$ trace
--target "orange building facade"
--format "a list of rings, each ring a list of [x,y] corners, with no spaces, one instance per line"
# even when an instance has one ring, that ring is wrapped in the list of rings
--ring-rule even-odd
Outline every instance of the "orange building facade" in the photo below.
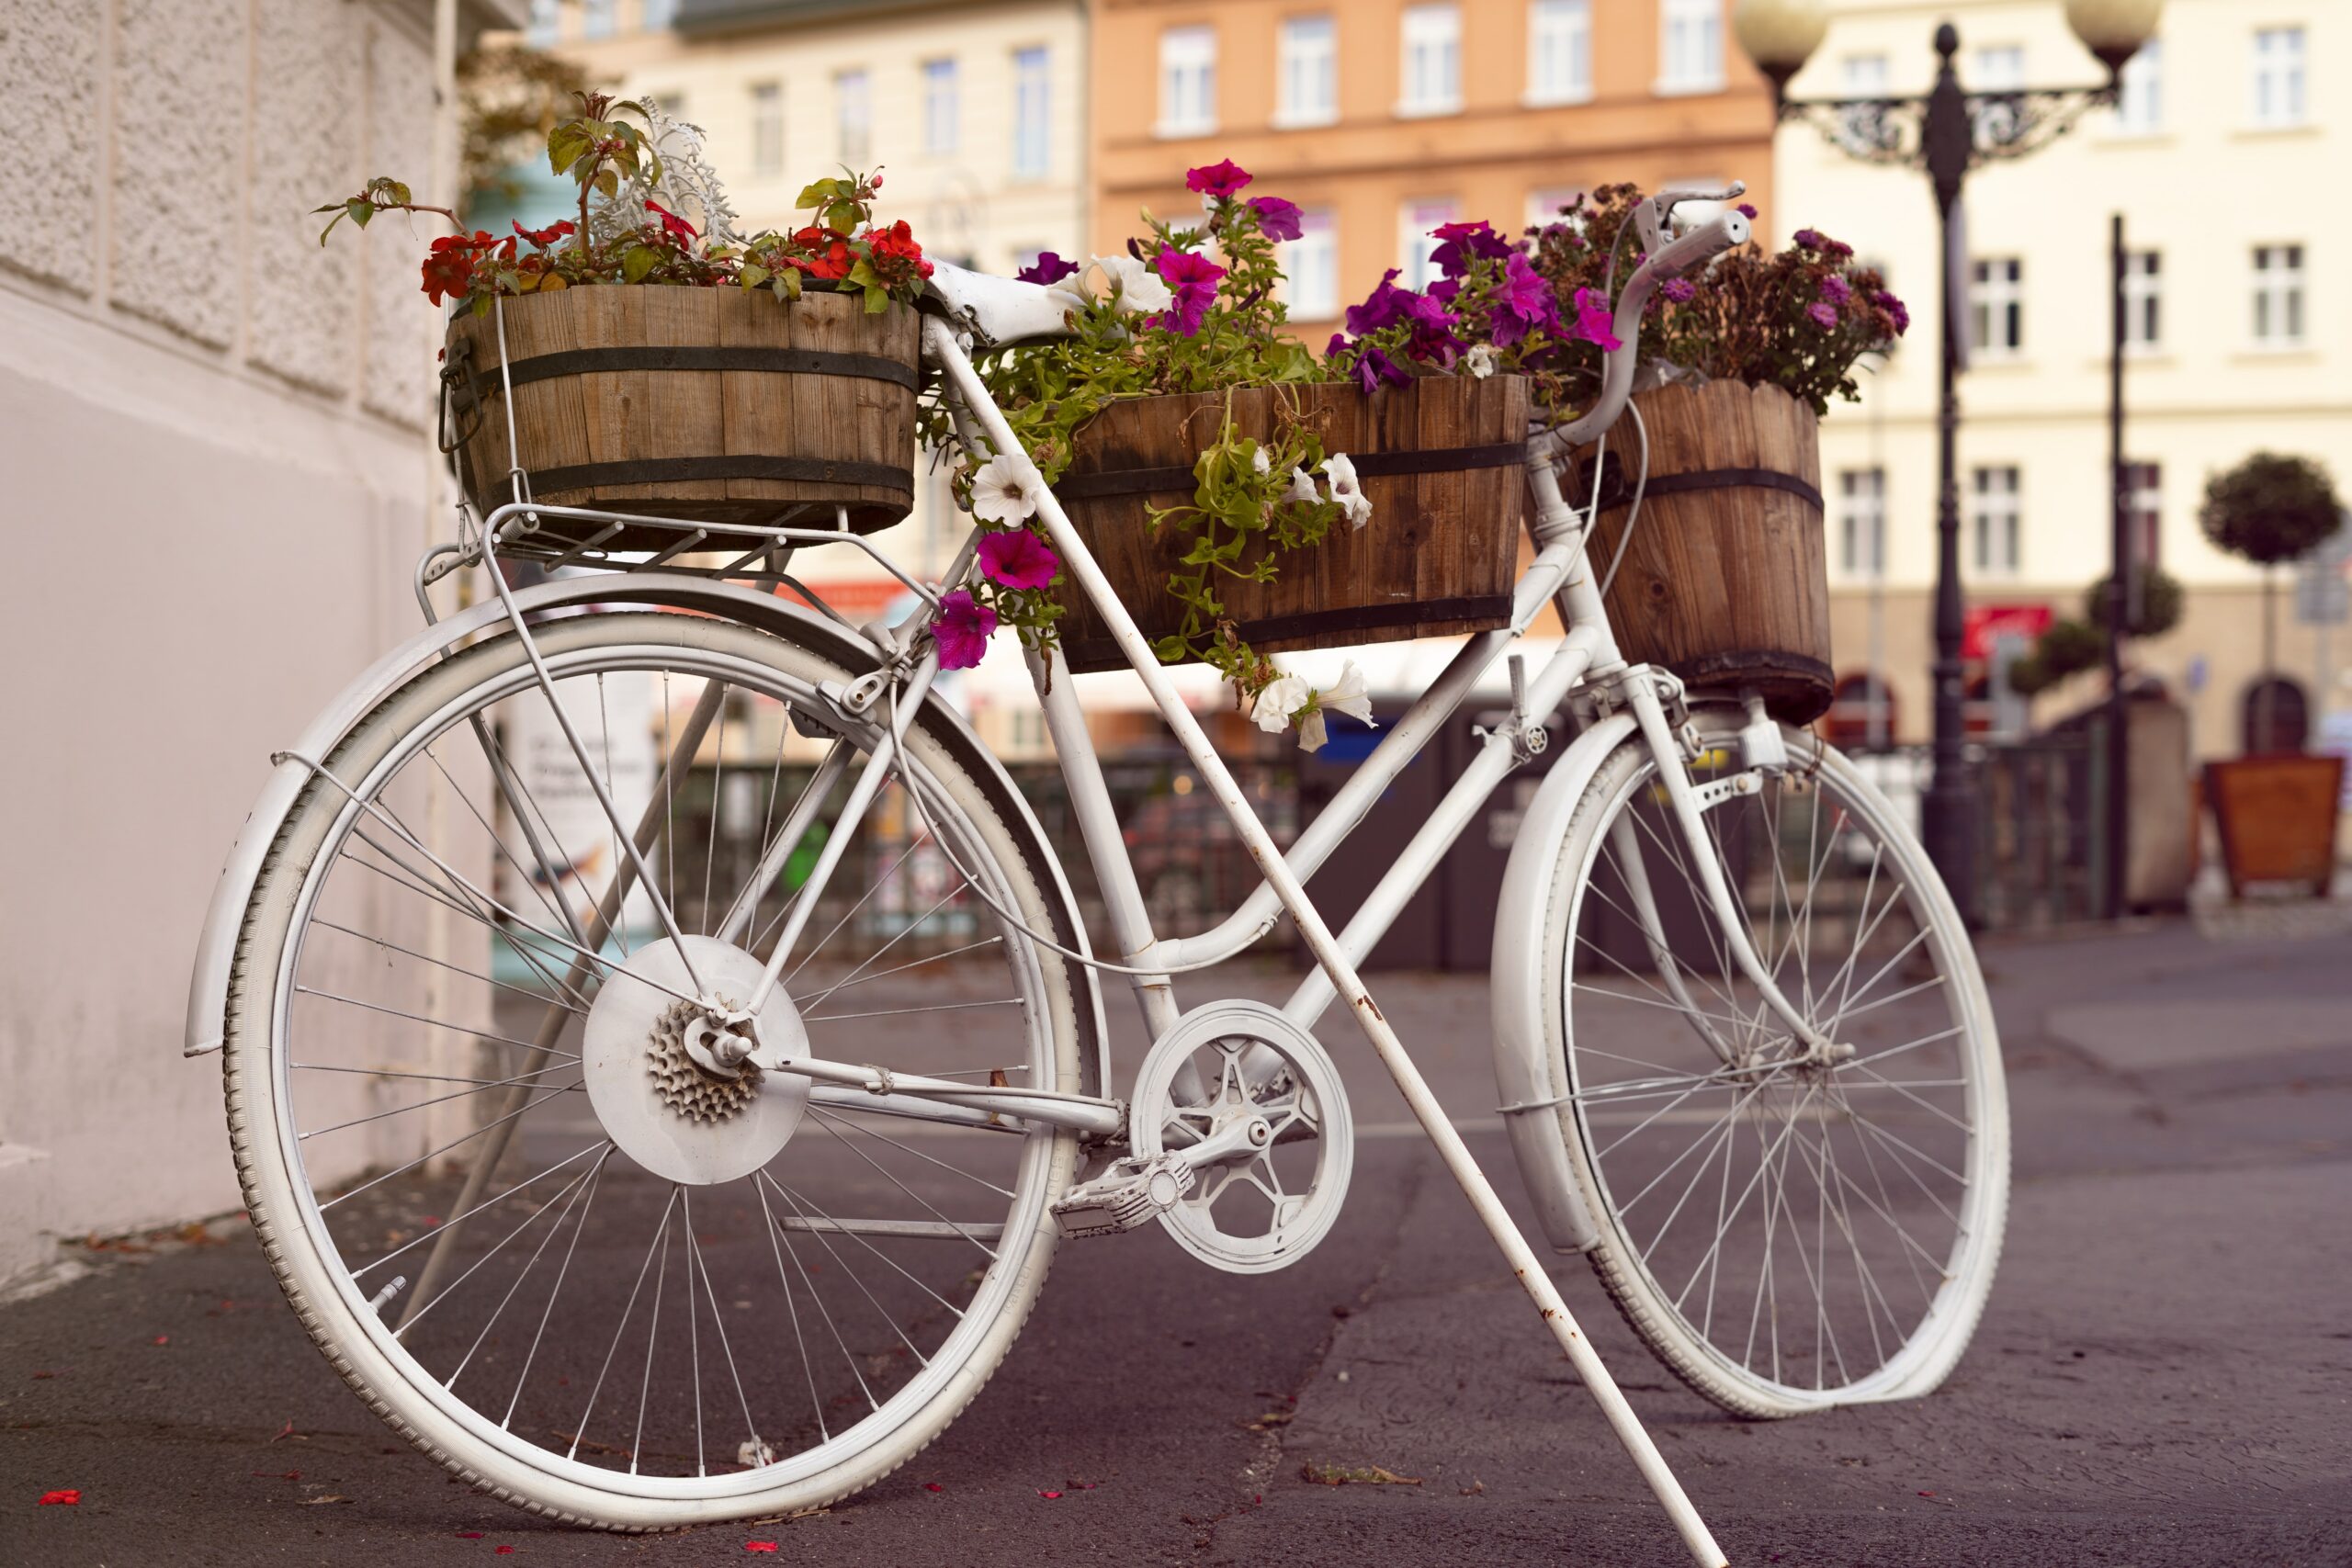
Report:
[[[1630,179],[1645,186],[1742,179],[1770,225],[1772,116],[1769,87],[1729,39],[1725,0],[1096,0],[1092,38],[1092,237],[1096,252],[1114,251],[1142,230],[1138,209],[1178,219],[1198,209],[1182,171],[1228,156],[1256,175],[1253,192],[1283,196],[1306,209],[1306,233],[1284,249],[1293,324],[1315,343],[1393,266],[1412,285],[1425,281],[1427,231],[1444,220],[1487,219],[1507,234],[1548,217],[1563,200],[1595,185]]]

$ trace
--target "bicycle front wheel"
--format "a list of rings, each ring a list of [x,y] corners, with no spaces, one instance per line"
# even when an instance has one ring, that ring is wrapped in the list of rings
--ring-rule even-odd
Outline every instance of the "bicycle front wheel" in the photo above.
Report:
[[[1545,927],[1546,1015],[1559,1127],[1601,1239],[1589,1252],[1594,1269],[1634,1330],[1693,1389],[1733,1412],[1763,1418],[1924,1393],[1940,1384],[1964,1351],[1989,1292],[2004,1227],[2009,1171],[2006,1097],[1995,1024],[1968,935],[1917,840],[1850,761],[1810,734],[1783,729],[1792,766],[1747,795],[1724,793],[1705,813],[1706,843],[1693,847],[1673,821],[1647,746],[1631,739],[1603,762],[1573,816],[1557,863]],[[1698,855],[1722,865],[1738,923],[1782,993],[1838,1050],[1830,1061],[1807,1061],[1792,1031],[1734,963],[1726,929],[1700,887]],[[1701,784],[1738,768],[1735,716],[1701,713]]]
[[[686,1047],[701,996],[743,1006],[821,848],[843,852],[786,962],[777,997],[814,1055],[1022,1089],[1080,1089],[1078,1006],[1063,959],[1024,931],[1056,929],[1049,874],[1002,782],[967,771],[925,723],[910,726],[903,767],[858,820],[842,805],[879,732],[827,702],[858,673],[786,639],[703,616],[594,614],[538,628],[553,701],[511,634],[425,670],[350,732],[286,819],[248,908],[231,987],[224,1067],[233,1150],[252,1218],[288,1298],[335,1369],[396,1430],[460,1476],[532,1510],[608,1528],[661,1529],[816,1506],[887,1474],[939,1433],[998,1365],[1037,1295],[1054,1245],[1048,1204],[1071,1179],[1076,1137],[948,1106],[708,1073]],[[608,892],[633,860],[595,798],[600,786],[647,835],[644,879],[623,899]]]

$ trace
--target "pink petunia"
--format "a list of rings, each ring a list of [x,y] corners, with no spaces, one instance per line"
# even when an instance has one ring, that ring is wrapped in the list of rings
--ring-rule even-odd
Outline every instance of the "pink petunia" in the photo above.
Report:
[[[1580,287],[1576,292],[1575,302],[1577,316],[1577,328],[1579,334],[1607,351],[1616,351],[1623,345],[1614,333],[1611,314],[1607,299],[1598,291]]]
[[[1059,558],[1046,542],[1023,528],[984,535],[977,549],[983,574],[991,581],[1009,589],[1038,589],[1052,583],[1059,570]]]
[[[1278,242],[1296,241],[1303,233],[1303,212],[1296,204],[1278,197],[1261,197],[1250,199],[1248,205],[1257,214],[1261,231],[1269,239]]]
[[[1221,198],[1229,198],[1252,181],[1253,176],[1227,158],[1213,165],[1206,165],[1188,170],[1186,177],[1187,188],[1193,192]]]
[[[1157,323],[1189,338],[1199,331],[1206,312],[1216,300],[1218,281],[1227,276],[1227,269],[1196,254],[1164,245],[1153,266],[1162,280],[1171,288],[1173,297],[1170,308],[1157,319]]]
[[[933,628],[943,669],[967,669],[978,665],[985,655],[989,639],[997,627],[998,618],[994,610],[975,601],[969,592],[959,589],[941,596],[941,613]]]

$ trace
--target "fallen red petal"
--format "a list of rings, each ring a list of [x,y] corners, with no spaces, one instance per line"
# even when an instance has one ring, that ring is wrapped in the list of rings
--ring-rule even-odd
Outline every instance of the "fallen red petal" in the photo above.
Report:
[[[1936,1495],[1936,1492],[1924,1490],[1917,1493],[1919,1496],[1931,1498]]]
[[[1038,1494],[1042,1498],[1050,1499],[1059,1499],[1063,1495],[1060,1491],[1040,1489]]]
[[[169,1344],[171,1337],[167,1335],[159,1335],[154,1337],[153,1343],[160,1346]]]
[[[76,1506],[80,1503],[82,1495],[79,1489],[51,1490],[40,1498],[40,1506]]]
[[[745,1549],[748,1552],[775,1553],[779,1550],[775,1541],[749,1540],[744,1543]]]
[[[924,1490],[933,1493],[939,1493],[944,1491],[944,1485],[935,1482],[928,1482],[922,1484]]]
[[[467,1530],[456,1532],[457,1538],[471,1540],[483,1538],[485,1532]]]
[[[500,1545],[495,1550],[495,1554],[513,1554],[516,1549],[511,1545]]]

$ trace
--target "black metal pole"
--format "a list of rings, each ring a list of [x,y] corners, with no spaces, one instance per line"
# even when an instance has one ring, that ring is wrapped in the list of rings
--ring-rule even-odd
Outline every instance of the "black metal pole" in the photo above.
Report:
[[[1921,807],[1923,844],[1966,925],[1978,926],[1975,793],[1967,758],[1962,648],[1965,619],[1961,581],[1960,511],[1956,452],[1961,317],[1960,270],[1965,259],[1952,255],[1953,223],[1973,148],[1973,128],[1952,62],[1959,43],[1955,28],[1946,22],[1934,34],[1940,66],[1923,117],[1922,147],[1934,190],[1943,243],[1942,317],[1939,414],[1938,570],[1935,604],[1933,773]]]
[[[2120,919],[2125,912],[2129,840],[2129,705],[2123,685],[2123,651],[2136,562],[2132,536],[2124,445],[2124,354],[2128,328],[2125,287],[2127,258],[2123,214],[2110,217],[2111,341],[2109,373],[2109,449],[2110,489],[2111,562],[2107,592],[2109,702],[2105,807],[2106,870],[2105,905],[2108,919]]]

